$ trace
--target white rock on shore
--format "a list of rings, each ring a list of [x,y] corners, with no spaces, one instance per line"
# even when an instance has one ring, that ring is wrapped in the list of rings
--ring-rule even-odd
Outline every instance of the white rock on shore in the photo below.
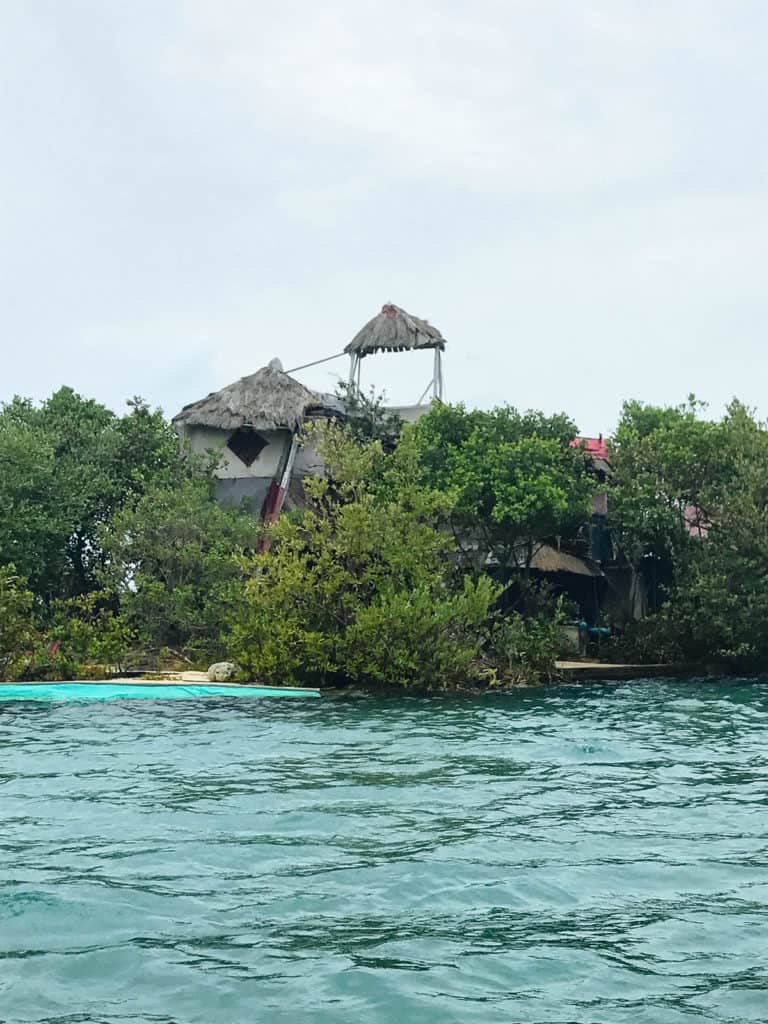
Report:
[[[207,672],[207,677],[210,682],[226,682],[232,680],[236,672],[236,666],[230,662],[219,662],[210,666]]]

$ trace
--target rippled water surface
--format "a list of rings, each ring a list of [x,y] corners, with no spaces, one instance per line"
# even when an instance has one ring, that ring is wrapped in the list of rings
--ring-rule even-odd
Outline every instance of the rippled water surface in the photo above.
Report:
[[[649,683],[558,689],[477,700],[172,701],[75,705],[8,704],[0,707],[0,1022],[265,1022],[479,1024],[526,1022],[671,1024],[768,1020],[768,687],[752,683]]]

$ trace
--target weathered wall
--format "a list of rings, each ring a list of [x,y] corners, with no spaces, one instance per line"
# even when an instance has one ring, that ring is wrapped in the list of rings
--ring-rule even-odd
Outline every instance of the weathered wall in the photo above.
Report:
[[[215,490],[217,501],[223,505],[240,505],[246,501],[253,515],[257,516],[261,513],[267,493],[272,482],[272,477],[245,477],[241,478],[218,479]]]
[[[232,432],[200,427],[187,427],[180,430],[181,435],[195,453],[204,454],[211,450],[220,454],[221,461],[216,474],[218,478],[216,493],[218,501],[225,505],[240,505],[245,499],[249,504],[255,516],[261,512],[270,485],[284,466],[284,457],[287,453],[291,437],[290,432],[286,430],[258,432],[268,443],[249,468],[225,446]],[[303,493],[300,482],[307,476],[323,474],[324,468],[322,460],[313,447],[301,446],[297,451],[292,475],[293,489],[297,494]]]
[[[405,423],[411,423],[415,422],[430,411],[431,403],[426,404],[403,406],[397,406],[387,407],[387,411],[395,412]]]
[[[323,475],[324,470],[324,463],[320,456],[313,447],[302,445],[297,452],[294,464],[293,478],[300,481],[307,476]]]
[[[248,478],[266,478],[273,479],[277,472],[291,434],[286,430],[258,432],[268,443],[251,465],[247,466],[225,446],[232,432],[200,427],[183,428],[183,437],[190,445],[193,452],[202,454],[212,449],[221,453],[221,463],[215,475],[222,480],[230,480]]]

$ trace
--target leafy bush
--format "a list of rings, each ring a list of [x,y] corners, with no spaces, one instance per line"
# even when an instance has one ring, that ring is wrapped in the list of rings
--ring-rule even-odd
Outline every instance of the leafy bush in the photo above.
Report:
[[[250,514],[238,509],[225,509],[216,503],[207,477],[192,478],[174,487],[150,488],[146,494],[116,514],[98,535],[107,561],[101,578],[109,591],[119,600],[123,624],[135,634],[143,648],[156,652],[163,648],[184,652],[201,663],[221,654],[220,637],[224,625],[231,585],[239,573],[237,558],[257,545],[258,528]]]
[[[126,656],[135,642],[135,634],[123,617],[107,604],[103,593],[91,593],[78,598],[56,602],[52,608],[51,624],[47,632],[48,643],[46,663],[41,664],[40,669],[47,668],[47,675],[58,675],[63,678],[84,678],[119,671],[123,668]]]
[[[152,411],[138,398],[129,403],[129,414],[119,417],[100,404],[63,387],[38,407],[19,397],[0,407],[0,562],[12,562],[28,581],[29,589],[46,602],[98,590],[98,574],[103,565],[103,552],[97,539],[100,530],[116,511],[152,486],[181,482],[189,474],[190,462],[182,456],[177,435],[160,411]]]
[[[627,653],[645,654],[651,660],[679,659],[723,666],[737,672],[760,670],[768,666],[768,476],[768,430],[743,406],[733,401],[721,422],[707,423],[696,418],[697,407],[680,411],[658,410],[631,405],[632,431],[625,422],[620,428],[619,477],[616,490],[626,505],[617,507],[656,523],[653,513],[671,512],[677,534],[685,537],[684,542],[674,539],[672,529],[643,536],[634,525],[628,532],[660,555],[667,549],[674,571],[665,586],[665,603],[658,614],[632,628],[622,640]],[[637,493],[637,488],[644,479],[645,492]],[[622,526],[632,522],[626,514]]]
[[[311,505],[301,516],[284,517],[271,527],[271,550],[243,561],[249,576],[242,595],[232,613],[228,644],[229,653],[247,673],[269,683],[353,683],[434,689],[455,686],[471,675],[490,609],[500,590],[489,579],[465,580],[459,588],[452,586],[449,537],[435,529],[435,510],[427,495],[407,486],[401,466],[398,487],[375,489],[371,481],[380,479],[382,454],[380,442],[357,443],[344,431],[333,424],[317,431],[317,445],[330,477],[305,481]]]
[[[340,380],[335,393],[344,406],[348,433],[356,439],[361,441],[378,440],[385,444],[391,444],[401,431],[403,422],[397,412],[387,408],[385,404],[386,394],[377,392],[373,387],[366,392],[362,392],[354,385]]]
[[[510,407],[500,407],[489,412],[436,403],[425,416],[403,429],[403,436],[393,458],[399,460],[406,446],[415,450],[423,484],[451,498],[447,523],[461,542],[458,549],[465,567],[482,565],[490,552],[500,566],[516,568],[521,564],[528,566],[538,540],[575,531],[587,519],[590,497],[594,488],[582,451],[571,444],[576,435],[575,425],[563,415],[548,417],[536,412],[521,413]]]
[[[565,617],[559,606],[552,612],[542,612],[529,618],[515,612],[493,624],[486,652],[489,660],[500,671],[500,680],[514,683],[527,682],[549,681],[556,676],[556,660],[563,641],[561,627]]]
[[[768,581],[765,574],[767,534],[755,539],[750,552],[736,540],[739,550],[730,550],[733,535],[716,528],[700,556],[679,579],[667,603],[656,618],[663,636],[671,638],[684,660],[720,665],[735,671],[759,671],[768,666]]]
[[[683,656],[679,640],[679,626],[676,622],[670,606],[664,606],[661,611],[629,625],[604,640],[601,646],[601,654],[606,660],[633,664],[667,664],[681,660]]]
[[[453,594],[439,595],[437,601],[433,588],[425,584],[415,590],[381,595],[372,605],[360,609],[354,622],[347,631],[341,650],[346,674],[358,680],[384,684],[395,682],[430,688],[451,687],[470,680],[478,674],[476,660],[483,642],[483,630],[497,590],[487,577],[481,577],[476,583],[465,578],[463,590]]]
[[[16,572],[14,566],[0,566],[0,680],[16,679],[22,673],[35,642],[36,634],[33,612],[34,596],[27,588],[25,582]]]

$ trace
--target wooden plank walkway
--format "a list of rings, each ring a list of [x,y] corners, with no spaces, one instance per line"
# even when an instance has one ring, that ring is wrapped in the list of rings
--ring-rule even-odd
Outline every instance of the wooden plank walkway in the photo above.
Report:
[[[660,678],[681,678],[689,676],[702,675],[702,667],[683,663],[645,664],[629,664],[592,661],[556,661],[556,669],[568,680],[618,680]]]

